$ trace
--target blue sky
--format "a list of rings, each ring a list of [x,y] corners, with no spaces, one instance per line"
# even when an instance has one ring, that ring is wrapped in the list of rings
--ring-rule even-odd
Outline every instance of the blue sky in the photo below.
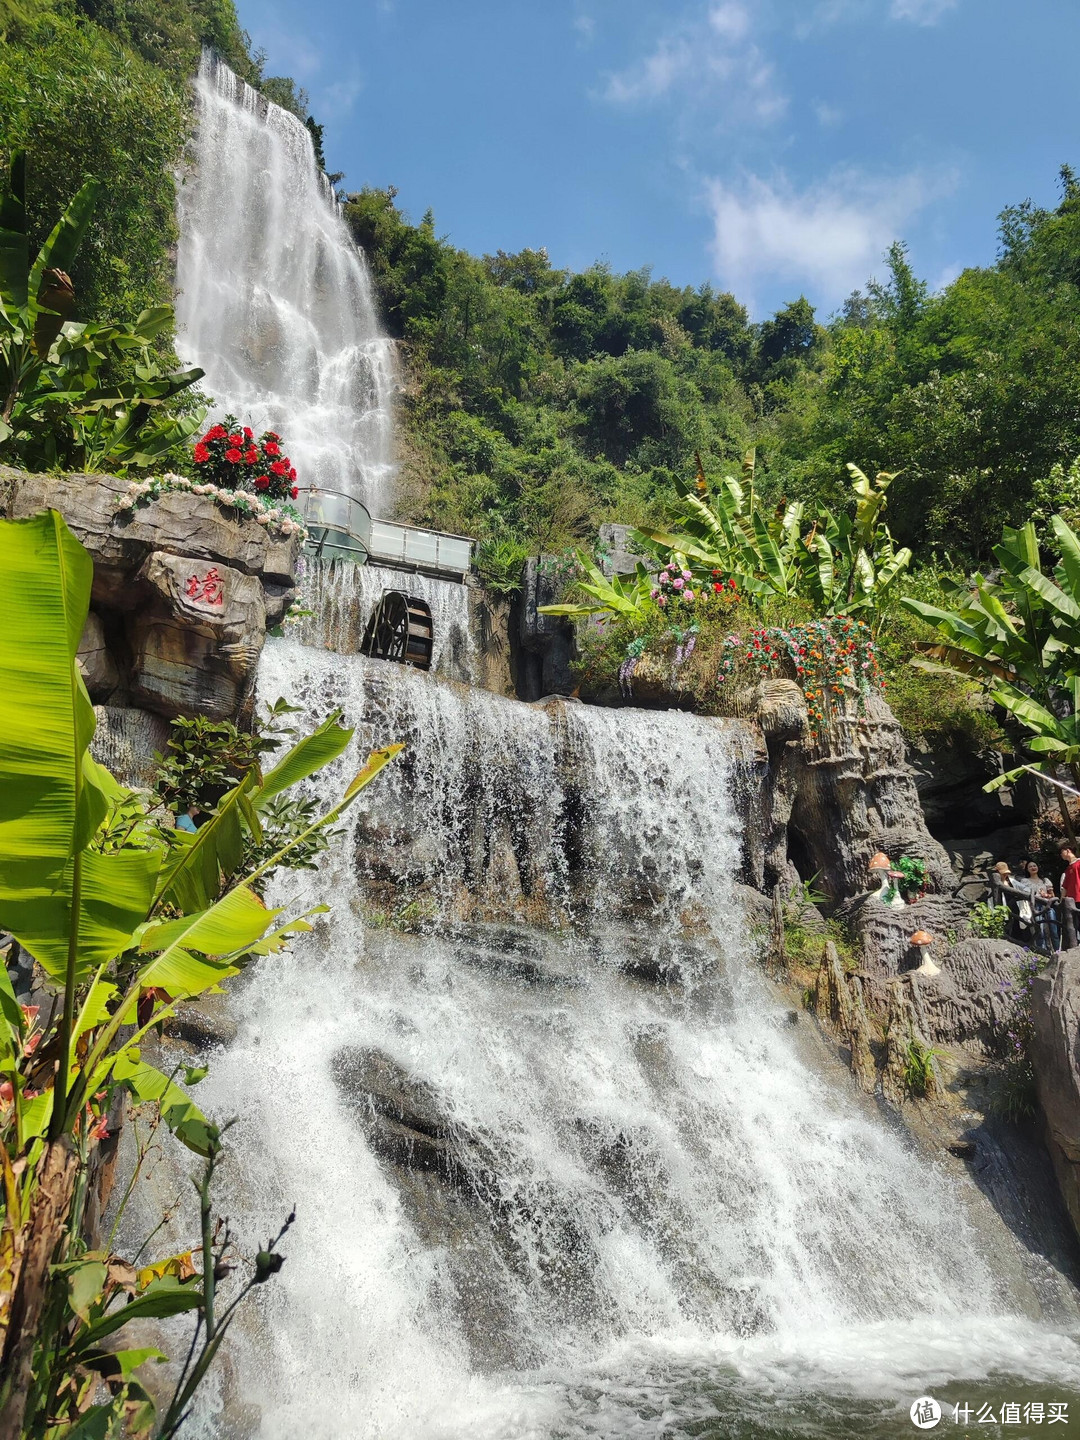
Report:
[[[620,271],[646,265],[679,285],[710,280],[746,302],[757,319],[803,292],[826,314],[881,266],[881,253],[894,237],[908,241],[916,270],[936,288],[968,265],[993,261],[997,212],[1026,197],[1051,205],[1061,161],[1080,165],[1080,105],[1075,78],[1080,42],[1080,6],[1073,0],[666,0],[263,0],[240,0],[241,20],[268,55],[267,73],[290,73],[308,90],[315,117],[325,123],[327,164],[346,173],[345,187],[395,184],[399,203],[415,218],[433,207],[438,231],[475,254],[545,245],[554,264],[578,270],[601,258]]]

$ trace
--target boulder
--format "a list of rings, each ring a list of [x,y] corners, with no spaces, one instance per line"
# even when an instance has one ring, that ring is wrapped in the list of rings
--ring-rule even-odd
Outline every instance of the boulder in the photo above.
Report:
[[[1015,984],[1026,952],[1007,941],[972,937],[952,946],[934,948],[934,957],[942,972],[936,976],[912,975],[923,1001],[922,1024],[928,1038],[935,1043],[962,1045],[991,1057],[1000,1056],[1004,1029],[1014,1010],[1009,992]]]
[[[618,523],[604,523],[599,528],[599,553],[601,570],[608,577],[634,574],[639,563],[648,563],[648,559],[632,549],[635,526]]]
[[[201,714],[219,720],[238,712],[253,679],[264,637],[265,610],[260,580],[221,563],[211,565],[156,550],[146,559],[135,581],[147,598],[127,619],[133,666],[132,695],[137,701],[165,716]]]
[[[1063,952],[1054,966],[1035,979],[1032,991],[1033,1038],[1030,1049],[1048,1145],[1063,1198],[1075,1228],[1080,1234],[1080,948]]]
[[[293,598],[301,540],[276,538],[254,520],[222,509],[210,498],[183,491],[167,492],[151,503],[131,511],[118,511],[117,502],[128,490],[127,480],[109,475],[34,475],[0,467],[0,512],[11,518],[27,517],[49,507],[57,509],[94,560],[93,612],[79,653],[93,699],[121,704],[132,701],[166,716],[205,714],[213,718],[234,717],[250,691],[267,628],[280,623]]]
[[[795,740],[803,738],[808,732],[808,715],[806,698],[800,685],[793,680],[781,679],[764,679],[753,687],[738,694],[736,705],[739,714],[747,716],[757,723],[768,742]]]
[[[916,903],[897,910],[881,903],[874,894],[864,894],[841,906],[837,912],[859,947],[861,975],[871,1007],[883,1012],[888,1006],[891,982],[898,976],[910,976],[920,1028],[931,1043],[966,1046],[980,1055],[998,1055],[1003,1026],[1012,1009],[1007,991],[1015,982],[1026,952],[1011,942],[969,936],[966,901],[949,896],[928,894]],[[930,957],[939,968],[937,976],[916,972],[923,956],[909,943],[916,930],[925,930],[935,937]]]
[[[347,1046],[336,1053],[331,1062],[331,1073],[343,1096],[356,1106],[356,1119],[376,1154],[394,1166],[436,1173],[445,1183],[460,1184],[478,1165],[476,1141],[446,1115],[443,1101],[428,1084],[417,1079],[396,1061],[381,1051]]]
[[[169,724],[160,717],[142,709],[107,705],[95,706],[96,726],[91,745],[92,756],[106,767],[121,783],[133,787],[149,788],[153,783],[157,768],[155,755],[165,753],[169,738]]]

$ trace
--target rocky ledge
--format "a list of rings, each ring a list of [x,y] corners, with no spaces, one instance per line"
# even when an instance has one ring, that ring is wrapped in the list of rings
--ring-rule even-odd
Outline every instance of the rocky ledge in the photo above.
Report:
[[[108,475],[33,475],[0,466],[0,515],[16,520],[52,507],[60,513],[94,560],[94,578],[90,613],[80,647],[80,662],[94,703],[144,708],[165,717],[204,715],[214,719],[235,717],[250,693],[267,629],[280,623],[293,600],[301,539],[276,537],[252,518],[226,515],[210,498],[172,491],[134,511],[119,511],[116,502],[127,492],[128,481]]]

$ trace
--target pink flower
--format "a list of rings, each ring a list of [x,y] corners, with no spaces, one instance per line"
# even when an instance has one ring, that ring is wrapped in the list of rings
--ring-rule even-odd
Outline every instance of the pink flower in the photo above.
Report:
[[[683,578],[677,576],[672,583],[674,588],[677,590],[681,590],[684,586],[685,582]]]
[[[666,596],[661,595],[658,599],[657,603],[661,606],[666,605]]]
[[[684,580],[688,581],[692,579],[692,573],[687,570],[682,570],[682,576]]]
[[[693,602],[694,598],[694,592],[688,589],[684,591],[683,596],[684,600]]]

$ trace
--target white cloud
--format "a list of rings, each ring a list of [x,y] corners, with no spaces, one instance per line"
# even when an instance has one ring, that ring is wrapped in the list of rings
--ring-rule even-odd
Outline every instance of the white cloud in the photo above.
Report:
[[[319,114],[315,118],[335,122],[340,121],[350,113],[364,86],[363,76],[355,72],[318,89],[318,102]]]
[[[957,5],[958,0],[891,0],[890,13],[893,19],[906,20],[925,26],[935,24],[946,13]]]
[[[708,16],[709,27],[722,38],[731,42],[742,41],[750,30],[750,17],[745,7],[736,0],[727,0],[727,3],[722,3],[710,9]]]
[[[922,26],[932,26],[959,4],[961,0],[819,0],[805,8],[795,25],[795,35],[804,39],[819,31],[841,23],[871,22],[879,18],[910,22]]]
[[[814,113],[820,125],[824,128],[833,128],[843,120],[843,112],[840,108],[823,101],[819,101],[814,104]]]
[[[318,46],[309,38],[289,28],[273,23],[260,29],[257,38],[269,53],[268,70],[279,66],[277,73],[294,76],[299,82],[307,84],[321,71],[324,58]]]
[[[952,189],[956,179],[950,175],[929,176],[916,172],[888,180],[868,177],[854,171],[843,171],[799,193],[783,179],[773,183],[752,175],[736,186],[714,179],[706,189],[715,232],[710,247],[720,280],[741,295],[752,295],[755,285],[766,280],[808,289],[816,304],[833,304],[864,283],[879,263],[885,249],[930,202]]]
[[[596,26],[595,18],[590,14],[582,12],[577,14],[572,21],[572,27],[577,32],[579,39],[579,44],[586,45],[592,42],[595,34]]]
[[[693,109],[721,106],[726,114],[766,122],[779,118],[788,104],[778,85],[774,65],[751,37],[752,23],[750,11],[740,0],[724,0],[701,9],[660,36],[650,53],[624,70],[607,74],[602,94],[610,103],[624,105],[656,102],[676,92],[684,106]]]

